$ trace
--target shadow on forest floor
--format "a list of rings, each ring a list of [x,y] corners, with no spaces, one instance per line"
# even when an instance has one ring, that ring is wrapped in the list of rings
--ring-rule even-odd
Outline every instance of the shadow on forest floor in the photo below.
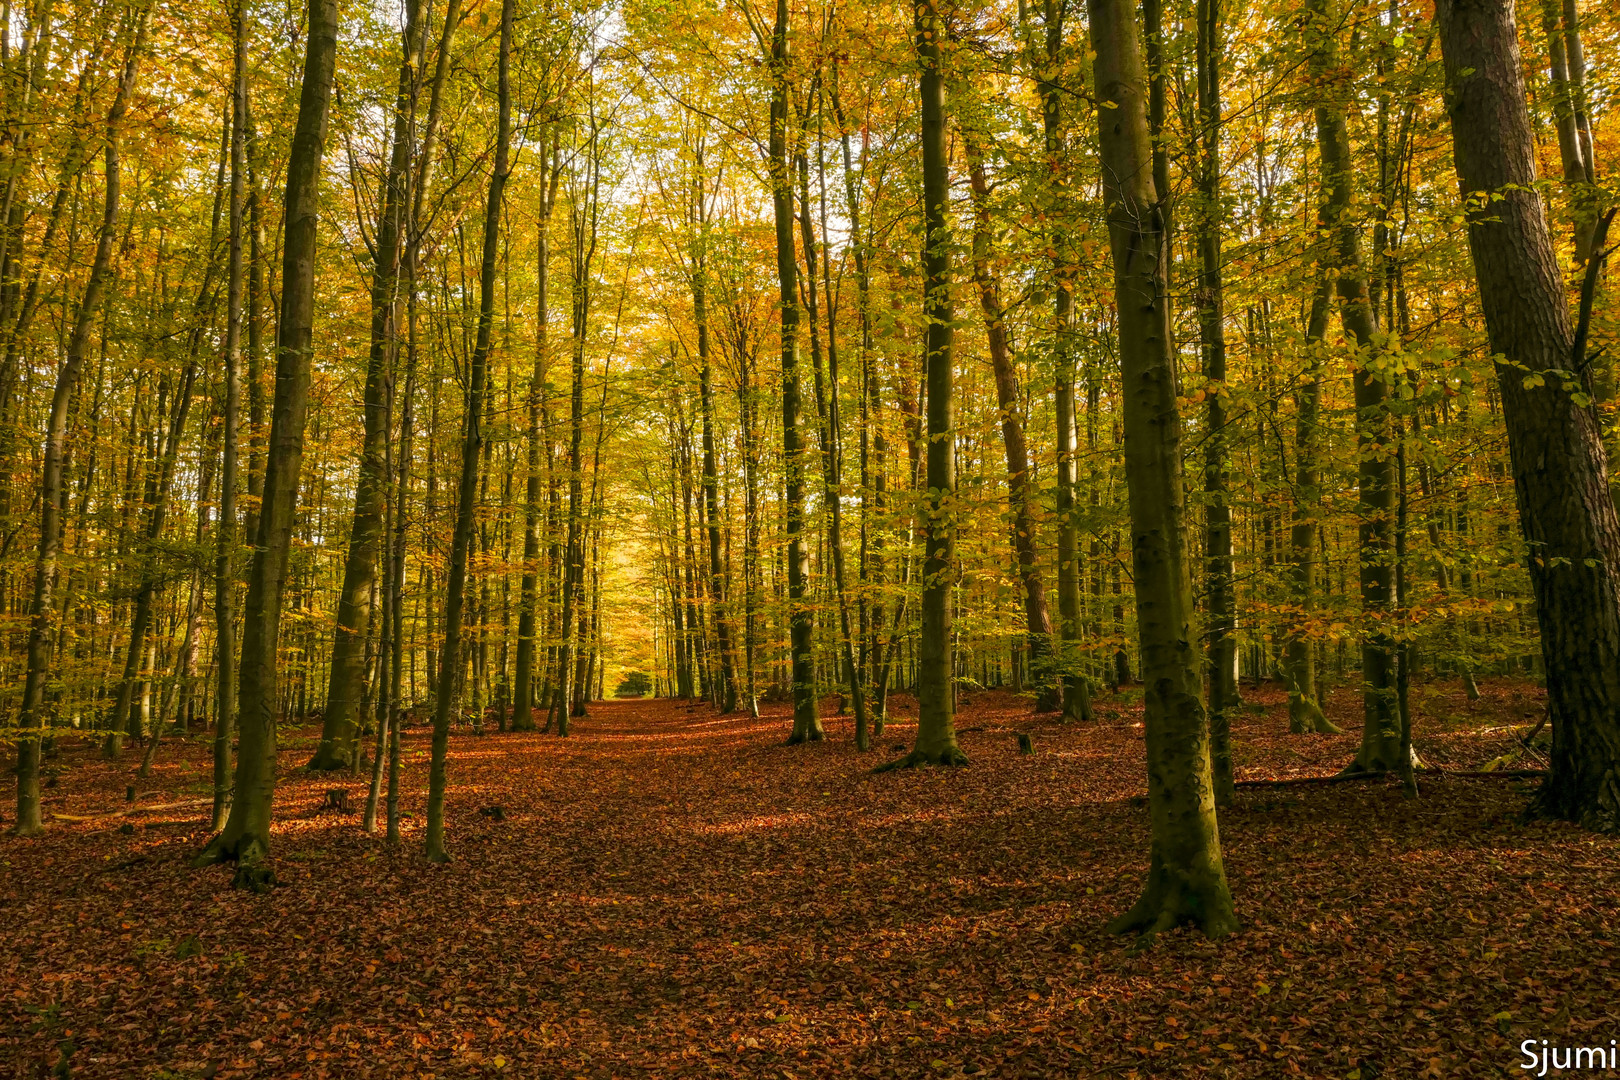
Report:
[[[1519,1075],[1521,1039],[1606,1045],[1619,977],[1614,968],[1617,843],[1552,823],[1518,823],[1526,788],[1517,782],[1429,778],[1417,803],[1382,783],[1244,789],[1221,819],[1225,859],[1244,932],[1217,945],[1181,931],[1136,956],[1102,926],[1134,899],[1148,856],[1140,707],[1102,695],[1095,724],[1062,727],[1007,692],[983,692],[960,708],[967,770],[870,773],[914,734],[903,700],[873,754],[857,755],[848,718],[828,717],[826,745],[786,748],[783,705],[756,721],[666,701],[599,702],[569,737],[459,733],[451,742],[448,868],[421,859],[427,729],[407,730],[404,841],[397,851],[358,830],[365,780],[301,774],[302,753],[284,752],[273,856],[282,886],[266,898],[231,892],[226,871],[186,868],[205,838],[209,768],[207,740],[165,744],[131,811],[123,800],[138,754],[106,764],[89,744],[62,746],[45,808],[55,821],[42,840],[0,842],[0,911],[9,944],[0,960],[0,1061],[32,1080],[69,1046],[72,1077],[354,1077],[1041,1076],[1382,1077]],[[1511,728],[1539,717],[1539,689],[1488,680],[1477,703],[1448,683],[1415,688],[1418,751],[1431,763],[1472,769],[1513,745]],[[1345,736],[1289,736],[1281,691],[1261,686],[1233,725],[1239,778],[1334,773],[1354,755],[1359,703],[1342,690],[1327,705]],[[356,813],[316,812],[325,788],[349,786]],[[1036,754],[1018,755],[1015,732],[1033,735]]]

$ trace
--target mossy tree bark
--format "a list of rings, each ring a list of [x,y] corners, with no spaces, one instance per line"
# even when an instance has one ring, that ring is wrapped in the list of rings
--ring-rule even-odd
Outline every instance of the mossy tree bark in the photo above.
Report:
[[[1088,0],[1098,98],[1113,105],[1098,109],[1102,168],[1119,318],[1126,471],[1142,665],[1152,839],[1151,869],[1140,901],[1110,925],[1112,932],[1140,931],[1147,936],[1189,922],[1215,938],[1237,928],[1221,855],[1211,775],[1200,654],[1194,632],[1191,576],[1185,550],[1183,481],[1174,361],[1170,348],[1165,272],[1166,244],[1159,196],[1153,178],[1140,39],[1131,0]]]
[[[1571,328],[1553,243],[1536,181],[1535,145],[1527,109],[1513,5],[1505,0],[1439,0],[1437,10],[1457,171],[1468,214],[1469,239],[1491,348],[1497,356],[1498,382],[1540,631],[1553,741],[1549,773],[1532,806],[1543,814],[1606,832],[1620,831],[1620,519],[1609,496],[1606,459],[1598,420],[1587,395],[1584,327]]]
[[[447,752],[451,716],[459,701],[459,665],[468,558],[473,536],[479,466],[484,443],[484,417],[488,361],[490,354],[504,190],[509,175],[511,94],[509,72],[515,0],[502,0],[497,92],[498,98],[497,139],[488,188],[480,265],[480,300],[475,345],[469,362],[456,521],[448,570],[444,605],[443,666],[433,720],[425,848],[428,860],[441,863],[450,861],[444,841],[444,810],[447,781]]]
[[[233,860],[237,867],[232,884],[260,891],[275,882],[267,862],[275,780],[278,689],[278,649],[282,608],[301,471],[313,351],[312,337],[320,186],[337,46],[338,14],[336,0],[310,0],[307,21],[308,36],[298,116],[289,157],[285,197],[281,313],[277,336],[277,365],[261,500],[244,614],[238,689],[239,744],[232,803],[225,827],[196,859],[198,866]]]

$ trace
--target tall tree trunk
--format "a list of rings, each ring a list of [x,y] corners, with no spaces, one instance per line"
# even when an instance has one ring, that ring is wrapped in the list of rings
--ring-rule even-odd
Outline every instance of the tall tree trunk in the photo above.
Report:
[[[922,0],[914,5],[915,52],[920,66],[921,135],[924,218],[927,432],[922,617],[918,664],[918,736],[912,752],[896,764],[906,767],[928,764],[966,766],[967,758],[958,745],[954,725],[952,596],[956,572],[955,441],[953,390],[953,313],[948,162],[946,140],[945,86],[941,42],[948,29],[932,0]]]
[[[736,348],[739,372],[738,381],[741,450],[743,461],[744,498],[743,526],[744,530],[743,584],[744,590],[744,660],[749,716],[757,719],[759,715],[757,684],[757,637],[756,628],[761,570],[758,472],[759,434],[755,429],[758,401],[753,383],[753,356],[750,345],[743,337],[744,331],[739,328]]]
[[[1208,620],[1210,754],[1217,806],[1230,805],[1233,795],[1229,710],[1240,704],[1236,674],[1235,604],[1226,405],[1228,401],[1222,270],[1222,221],[1219,142],[1222,125],[1220,93],[1221,27],[1220,0],[1196,0],[1200,211],[1197,225],[1200,268],[1197,295],[1201,348],[1207,395],[1207,430],[1205,434],[1204,489],[1207,498],[1205,546]]]
[[[691,257],[691,283],[700,367],[700,401],[702,428],[702,483],[706,507],[711,605],[720,664],[719,706],[722,713],[735,712],[738,703],[733,645],[726,601],[726,581],[723,569],[714,419],[713,380],[708,304],[707,246],[709,237],[708,198],[704,183],[702,151],[697,156],[697,172],[693,185],[694,223],[698,231]]]
[[[409,210],[409,186],[416,99],[420,86],[428,0],[408,0],[395,99],[391,154],[381,193],[381,208],[376,227],[370,291],[370,344],[362,410],[364,432],[357,473],[355,504],[342,584],[338,596],[328,692],[321,739],[309,764],[310,770],[323,771],[351,768],[356,764],[360,700],[365,680],[364,652],[371,626],[371,598],[377,579],[378,556],[385,537],[384,520],[390,476],[384,462],[390,415],[385,400],[398,345],[398,289],[405,218]]]
[[[40,483],[40,540],[35,562],[24,691],[18,720],[17,819],[11,833],[21,837],[42,833],[39,776],[41,742],[47,720],[44,695],[54,634],[55,590],[62,537],[63,476],[69,409],[82,367],[95,317],[114,270],[113,262],[121,209],[120,149],[123,123],[145,45],[151,9],[148,5],[136,13],[117,88],[105,125],[103,213],[94,255],[53,393],[43,450]]]
[[[772,189],[780,305],[782,439],[785,477],[783,512],[786,538],[787,594],[793,706],[793,724],[788,744],[821,741],[826,735],[818,715],[813,654],[814,616],[807,597],[808,557],[804,542],[804,456],[800,378],[798,368],[799,313],[795,245],[793,235],[793,196],[788,143],[790,118],[788,16],[787,0],[778,0],[771,42],[770,64],[773,83],[770,107],[769,166]]]
[[[861,555],[860,578],[864,587],[860,608],[862,677],[876,684],[884,606],[878,593],[885,578],[884,531],[873,519],[883,512],[887,484],[886,469],[887,442],[882,421],[881,383],[878,372],[871,305],[870,245],[863,239],[860,195],[861,189],[855,173],[849,126],[840,101],[836,65],[830,96],[839,128],[847,213],[850,224],[850,245],[856,270],[857,298],[860,322],[861,521]],[[873,735],[881,735],[885,719],[884,696],[881,691],[873,696]],[[863,131],[862,166],[865,162],[865,136]]]
[[[1073,280],[1076,270],[1076,258],[1063,222],[1073,213],[1064,196],[1069,187],[1068,156],[1065,151],[1062,107],[1064,90],[1058,81],[1064,58],[1064,26],[1068,0],[1045,0],[1043,21],[1044,57],[1036,87],[1041,104],[1045,165],[1050,182],[1045,195],[1051,202],[1053,225],[1048,232],[1051,247],[1052,317],[1055,376],[1054,396],[1056,465],[1057,579],[1060,648],[1058,658],[1064,719],[1091,720],[1090,679],[1082,669],[1079,529],[1076,516],[1074,338]]]
[[[1394,572],[1393,553],[1396,476],[1387,373],[1377,361],[1381,351],[1375,307],[1370,297],[1354,207],[1354,168],[1346,118],[1347,72],[1341,69],[1336,37],[1342,23],[1335,0],[1308,0],[1312,34],[1310,64],[1319,95],[1315,115],[1323,188],[1320,223],[1327,240],[1327,262],[1334,276],[1342,326],[1357,348],[1352,377],[1357,418],[1360,591],[1364,619],[1369,622],[1362,645],[1363,743],[1349,771],[1388,772],[1400,768],[1400,738],[1393,641],[1386,626],[1393,598]]]
[[[1620,519],[1608,494],[1607,464],[1596,417],[1585,396],[1585,324],[1571,331],[1560,273],[1536,180],[1534,141],[1529,121],[1513,8],[1506,0],[1440,0],[1437,8],[1457,171],[1469,214],[1469,238],[1491,350],[1502,358],[1496,370],[1541,637],[1553,739],[1549,775],[1532,804],[1543,814],[1609,833],[1620,828]]]
[[[1131,0],[1089,0],[1097,96],[1115,107],[1098,109],[1101,154],[1119,320],[1125,436],[1125,460],[1142,666],[1152,846],[1150,871],[1141,899],[1109,927],[1114,932],[1142,931],[1146,936],[1189,922],[1214,938],[1236,929],[1221,853],[1212,786],[1200,658],[1193,629],[1194,605],[1183,527],[1184,497],[1174,359],[1170,348],[1166,264],[1167,238],[1151,167],[1152,147],[1144,99],[1146,80]]]
[[[153,556],[166,522],[169,496],[197,373],[196,356],[188,360],[170,408],[167,431],[146,485],[147,522],[137,546],[138,583],[131,616],[125,666],[109,727],[103,745],[103,756],[113,760],[118,757],[124,736],[141,737],[147,733],[142,720],[142,705],[136,696],[137,688],[144,685],[140,677],[141,661],[147,650],[159,575]]]
[[[591,297],[591,265],[596,251],[600,172],[599,122],[593,113],[586,154],[587,182],[573,192],[570,208],[571,241],[571,375],[566,540],[563,551],[561,621],[559,631],[562,637],[552,708],[561,737],[570,734],[570,717],[577,699],[579,653],[587,646],[583,633],[577,633],[575,625],[583,616],[585,554],[583,529],[585,513],[582,485],[584,411],[585,352]]]
[[[463,439],[456,522],[448,568],[444,608],[443,661],[433,720],[425,849],[428,860],[441,863],[450,861],[444,842],[444,806],[447,782],[446,763],[451,717],[459,702],[459,668],[462,643],[462,621],[468,559],[473,533],[479,464],[484,441],[484,416],[488,359],[490,355],[503,197],[509,171],[511,101],[509,79],[514,0],[502,0],[499,53],[497,141],[487,195],[480,269],[480,295],[476,342],[470,360],[463,424]]]
[[[247,192],[248,50],[249,33],[246,0],[237,0],[232,9],[233,51],[231,178],[229,201],[226,332],[224,352],[219,520],[216,527],[214,591],[216,688],[211,831],[223,830],[230,802],[231,743],[234,730],[235,696],[235,602],[238,530],[236,501],[239,469],[238,450],[241,398],[241,347],[245,282],[244,247],[244,217]]]
[[[1564,184],[1568,195],[1577,263],[1584,264],[1591,255],[1597,208],[1591,189],[1596,179],[1589,128],[1585,128],[1584,85],[1584,58],[1576,5],[1555,0],[1542,0],[1542,27],[1547,40],[1554,121],[1558,139]]]
[[[535,358],[528,391],[527,469],[524,512],[524,567],[520,585],[520,607],[514,688],[513,730],[533,731],[535,649],[539,620],[540,529],[542,513],[542,486],[541,449],[543,444],[549,449],[543,417],[549,370],[549,297],[550,227],[561,175],[558,163],[560,136],[554,134],[550,159],[546,155],[546,144],[543,137],[540,158],[545,165],[539,196],[536,263],[537,281]]]
[[[1037,562],[1032,484],[1017,376],[1013,366],[1012,345],[1000,297],[999,281],[992,266],[992,220],[989,183],[985,174],[982,152],[970,144],[967,149],[974,208],[973,272],[985,324],[996,387],[1008,481],[1008,499],[1011,511],[1010,534],[1012,553],[1023,588],[1026,623],[1026,645],[1030,675],[1036,686],[1036,712],[1049,712],[1059,708],[1061,694],[1053,678],[1051,658],[1052,626],[1046,603],[1045,588]]]
[[[281,313],[277,334],[277,371],[262,497],[244,614],[238,694],[239,747],[232,805],[224,828],[196,859],[198,866],[235,860],[234,885],[263,891],[275,882],[267,860],[275,779],[280,623],[301,470],[313,352],[312,332],[320,183],[337,46],[338,16],[336,0],[309,0],[307,28],[308,40],[298,116],[289,157],[285,198]]]
[[[245,148],[247,175],[246,212],[248,234],[246,316],[247,350],[244,374],[246,385],[248,412],[248,459],[245,486],[253,502],[243,515],[242,535],[245,540],[257,537],[258,507],[263,491],[263,452],[266,433],[264,426],[265,399],[262,372],[265,298],[268,292],[265,282],[266,249],[264,231],[263,148],[258,138],[253,116],[251,96],[245,102]]]
[[[838,370],[835,305],[831,287],[830,262],[825,247],[820,251],[822,282],[827,308],[826,368],[824,372],[818,322],[818,302],[816,280],[818,246],[812,221],[807,146],[799,154],[801,236],[805,260],[804,288],[806,312],[811,329],[812,386],[817,413],[817,435],[822,453],[823,497],[827,515],[826,541],[840,619],[839,656],[855,717],[857,750],[869,749],[866,698],[855,653],[855,636],[851,615],[844,555],[840,436],[838,409]],[[825,172],[818,138],[818,171],[820,182],[820,218],[824,240],[826,227]],[[808,142],[807,125],[801,125],[801,136]]]
[[[1338,733],[1340,729],[1325,717],[1318,700],[1312,621],[1317,589],[1316,547],[1321,503],[1320,344],[1327,327],[1331,284],[1324,274],[1313,293],[1306,330],[1306,366],[1295,395],[1295,486],[1290,537],[1291,554],[1290,585],[1295,621],[1288,634],[1285,668],[1288,683],[1290,731],[1294,733]]]

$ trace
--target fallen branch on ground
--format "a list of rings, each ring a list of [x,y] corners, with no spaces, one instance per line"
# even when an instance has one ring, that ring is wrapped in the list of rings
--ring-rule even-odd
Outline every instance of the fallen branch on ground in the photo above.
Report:
[[[1234,786],[1238,788],[1327,784],[1377,780],[1398,779],[1398,774],[1387,772],[1368,772],[1364,773],[1321,775],[1299,777],[1248,779],[1236,781]],[[1459,778],[1530,779],[1546,776],[1546,770],[1536,769],[1496,770],[1434,770],[1418,770],[1419,775],[1436,779]]]

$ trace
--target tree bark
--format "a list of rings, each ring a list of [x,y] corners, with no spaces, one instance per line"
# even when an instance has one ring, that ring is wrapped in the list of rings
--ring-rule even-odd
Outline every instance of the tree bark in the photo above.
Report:
[[[330,677],[321,739],[308,766],[316,772],[355,767],[360,700],[365,680],[365,645],[370,631],[372,594],[377,581],[378,556],[385,538],[384,518],[390,477],[384,461],[390,420],[386,400],[398,343],[398,290],[406,215],[409,210],[409,185],[416,97],[420,86],[428,0],[409,0],[394,105],[391,155],[383,184],[381,208],[376,228],[370,291],[370,343],[362,409],[364,433],[357,474],[355,503],[342,583],[337,600],[336,625],[330,657]]]
[[[1210,749],[1217,806],[1231,804],[1233,785],[1229,711],[1241,704],[1236,680],[1236,613],[1226,405],[1228,401],[1222,267],[1222,220],[1219,143],[1222,124],[1220,91],[1221,29],[1220,0],[1198,0],[1195,6],[1199,159],[1198,180],[1200,203],[1197,225],[1200,265],[1196,295],[1207,408],[1204,455],[1204,490],[1207,501],[1205,537]]]
[[[543,420],[549,370],[549,297],[550,227],[561,175],[559,164],[560,136],[553,134],[551,157],[548,161],[544,136],[539,159],[545,164],[539,195],[536,263],[537,281],[535,358],[527,396],[528,415],[527,470],[524,511],[524,567],[520,585],[520,609],[514,687],[513,730],[533,731],[535,647],[539,622],[539,577],[542,480],[541,447],[550,448]]]
[[[1222,860],[1212,785],[1200,658],[1193,626],[1192,586],[1184,539],[1184,498],[1174,360],[1170,347],[1163,208],[1152,177],[1152,146],[1144,97],[1146,80],[1131,0],[1088,0],[1098,98],[1115,106],[1098,108],[1103,184],[1112,252],[1122,368],[1126,469],[1142,666],[1152,844],[1150,872],[1140,901],[1111,924],[1110,931],[1152,934],[1189,922],[1215,938],[1237,928]]]
[[[444,808],[447,783],[446,763],[451,717],[459,702],[459,671],[467,566],[473,531],[480,457],[484,441],[484,415],[488,359],[490,355],[503,197],[509,171],[511,97],[509,71],[515,0],[502,0],[498,68],[498,110],[496,146],[487,195],[480,269],[480,295],[476,342],[470,360],[463,421],[463,439],[456,522],[448,568],[444,609],[443,662],[434,712],[430,764],[425,849],[428,860],[441,863],[450,861],[444,842]]]
[[[700,401],[702,428],[702,483],[706,509],[711,604],[720,666],[719,707],[722,713],[735,712],[738,703],[734,653],[726,603],[727,587],[722,562],[722,539],[719,515],[719,492],[714,422],[713,378],[709,321],[707,247],[709,238],[708,197],[704,184],[702,153],[699,149],[693,188],[694,222],[697,232],[691,257],[691,284],[700,368]]]
[[[575,623],[583,619],[585,553],[583,536],[584,514],[582,485],[585,365],[584,357],[591,297],[590,268],[596,251],[600,163],[597,120],[593,114],[588,144],[585,150],[588,181],[571,199],[571,375],[566,540],[563,552],[562,592],[559,660],[552,706],[559,737],[570,734],[570,719],[579,689],[579,654],[587,645],[582,627],[576,636]]]
[[[1513,8],[1506,0],[1440,0],[1437,7],[1457,172],[1468,216],[1469,238],[1491,350],[1499,357],[1496,370],[1541,637],[1553,739],[1549,775],[1532,803],[1536,811],[1598,831],[1620,831],[1620,519],[1609,496],[1606,456],[1583,372],[1589,361],[1570,326],[1562,280],[1536,180],[1535,146],[1527,109]]]
[[[215,622],[216,712],[213,751],[213,803],[211,831],[224,829],[230,801],[231,744],[234,729],[235,691],[235,594],[238,551],[237,493],[239,466],[238,448],[241,401],[241,352],[245,282],[244,239],[247,186],[248,54],[249,33],[246,0],[237,0],[232,9],[233,51],[231,178],[229,201],[226,332],[224,354],[219,517],[215,536]]]
[[[948,28],[932,0],[919,0],[914,7],[915,52],[920,66],[921,135],[924,214],[924,313],[927,319],[925,369],[927,409],[926,486],[924,498],[922,619],[918,661],[918,735],[912,752],[898,763],[904,767],[932,764],[960,767],[968,762],[957,741],[954,724],[953,649],[953,597],[956,569],[955,441],[953,389],[953,311],[948,161],[946,139],[946,93],[941,44]]]
[[[849,704],[854,715],[857,750],[869,750],[867,703],[861,668],[856,655],[857,633],[852,618],[843,542],[842,459],[836,300],[832,285],[829,247],[826,242],[827,226],[825,168],[822,142],[818,132],[819,215],[823,241],[820,252],[822,284],[826,305],[826,371],[824,376],[817,339],[815,282],[817,245],[809,211],[810,197],[807,151],[799,155],[803,211],[801,215],[809,315],[812,327],[811,344],[814,396],[817,409],[818,435],[822,451],[824,500],[828,514],[826,541],[832,566],[835,597],[839,613],[840,657],[850,695]]]
[[[1320,345],[1327,326],[1331,283],[1324,275],[1314,291],[1307,321],[1305,348],[1307,365],[1295,395],[1295,438],[1296,464],[1290,544],[1291,549],[1290,586],[1295,611],[1286,646],[1285,670],[1288,681],[1290,732],[1298,734],[1340,732],[1325,716],[1318,701],[1314,641],[1310,625],[1317,592],[1316,546],[1321,500],[1320,371]]]
[[[298,116],[289,157],[285,198],[281,314],[277,334],[277,371],[261,504],[244,613],[238,693],[239,746],[232,805],[224,828],[196,859],[198,865],[235,861],[234,885],[263,892],[275,883],[267,861],[275,779],[280,623],[301,470],[313,352],[312,333],[320,183],[337,46],[338,18],[336,0],[309,0],[307,46]]]
[[[1082,623],[1080,543],[1077,517],[1075,447],[1075,370],[1073,280],[1077,267],[1068,231],[1061,225],[1073,211],[1065,194],[1069,184],[1063,122],[1063,89],[1057,78],[1062,69],[1066,0],[1044,0],[1044,66],[1036,85],[1042,109],[1042,122],[1051,216],[1057,224],[1050,228],[1055,385],[1054,398],[1056,480],[1058,632],[1061,645],[1058,657],[1064,719],[1088,721],[1092,718],[1090,681],[1081,652]]]
[[[1393,441],[1397,438],[1389,406],[1388,370],[1361,251],[1359,225],[1352,213],[1355,201],[1352,153],[1346,118],[1346,74],[1341,65],[1336,39],[1342,21],[1335,0],[1308,0],[1311,42],[1310,68],[1319,89],[1315,117],[1324,191],[1318,221],[1327,241],[1327,259],[1339,301],[1341,325],[1357,349],[1352,376],[1357,419],[1360,592],[1364,620],[1362,652],[1363,710],[1363,742],[1349,770],[1386,772],[1399,770],[1401,746],[1395,665],[1395,644],[1389,632],[1394,583],[1394,524],[1397,481]]]
[[[780,306],[781,397],[784,482],[783,516],[786,537],[787,593],[793,708],[793,724],[787,743],[819,742],[826,738],[817,707],[813,652],[813,613],[807,600],[808,556],[804,541],[804,456],[801,388],[798,367],[799,309],[797,295],[797,263],[793,233],[793,196],[788,141],[790,116],[788,18],[787,0],[777,0],[775,23],[772,31],[770,62],[773,85],[770,107],[769,167],[772,190]]]
[[[986,330],[996,387],[1007,472],[1011,549],[1023,588],[1028,666],[1036,688],[1036,712],[1050,712],[1060,707],[1061,692],[1053,677],[1051,648],[1053,629],[1046,602],[1044,583],[1038,566],[1034,502],[1017,375],[1013,368],[1012,345],[1000,297],[1000,286],[992,265],[992,218],[989,186],[980,149],[970,143],[967,147],[975,225],[972,246],[973,271]]]

